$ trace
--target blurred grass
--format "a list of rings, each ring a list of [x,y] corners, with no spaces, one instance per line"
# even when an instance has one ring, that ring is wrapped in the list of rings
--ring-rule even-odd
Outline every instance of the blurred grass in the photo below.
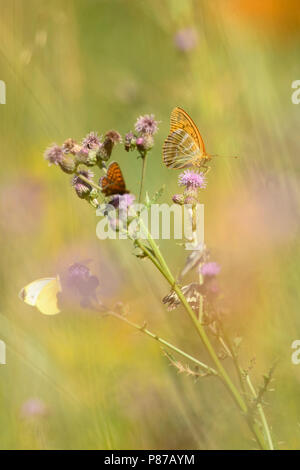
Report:
[[[168,170],[161,164],[161,145],[168,131],[170,110],[176,105],[184,107],[198,124],[210,153],[241,155],[239,160],[215,159],[207,190],[204,194],[206,240],[214,258],[222,264],[221,280],[226,304],[231,312],[228,321],[233,332],[238,331],[244,336],[242,354],[244,367],[253,356],[257,360],[253,371],[257,383],[276,357],[282,359],[276,373],[275,392],[269,396],[266,411],[280,448],[299,449],[300,403],[298,399],[300,368],[291,364],[291,344],[300,332],[299,305],[299,188],[298,135],[299,109],[291,103],[291,82],[298,78],[299,20],[297,3],[293,1],[242,2],[221,0],[217,2],[116,0],[51,0],[0,1],[0,78],[7,84],[7,105],[0,105],[0,134],[2,167],[0,195],[1,255],[0,292],[0,338],[8,344],[7,365],[0,367],[1,448],[98,448],[109,449],[218,448],[252,448],[248,433],[225,391],[212,379],[194,383],[190,378],[176,375],[156,345],[109,319],[103,321],[79,312],[73,316],[45,318],[19,301],[17,294],[21,287],[33,279],[54,274],[59,265],[91,258],[94,272],[102,278],[102,294],[111,302],[121,299],[130,302],[132,316],[180,346],[203,357],[202,350],[182,310],[166,313],[159,302],[167,289],[151,266],[132,257],[129,242],[99,241],[95,237],[96,218],[87,205],[75,197],[66,177],[54,168],[48,168],[42,157],[44,149],[54,141],[60,143],[69,136],[80,139],[90,130],[105,131],[113,127],[124,133],[131,130],[138,114],[153,113],[161,121],[155,147],[149,159],[147,189],[154,193],[164,182],[168,186],[163,200],[168,201],[177,188],[177,172]],[[140,165],[133,154],[126,154],[119,146],[113,156],[120,162],[130,189],[137,193]],[[29,397],[40,397],[50,409],[47,417],[29,421],[20,416],[20,407]],[[194,50],[184,53],[174,47],[174,34],[181,28],[197,29],[198,43]],[[162,240],[161,245],[174,272],[178,272],[186,255],[173,242]]]

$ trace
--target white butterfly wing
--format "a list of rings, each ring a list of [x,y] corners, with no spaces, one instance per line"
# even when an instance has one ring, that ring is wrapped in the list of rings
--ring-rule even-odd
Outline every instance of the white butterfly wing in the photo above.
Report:
[[[60,279],[51,277],[52,278],[42,278],[34,281],[29,284],[22,289],[19,294],[20,299],[24,301],[27,305],[35,306],[42,313],[48,315],[53,315],[59,313],[60,311],[57,305],[57,293],[61,290],[59,280]]]

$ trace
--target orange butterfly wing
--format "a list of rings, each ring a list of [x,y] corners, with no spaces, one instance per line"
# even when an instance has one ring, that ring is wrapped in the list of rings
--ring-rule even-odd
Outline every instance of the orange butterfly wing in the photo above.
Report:
[[[112,162],[108,167],[106,175],[101,178],[100,183],[102,191],[106,197],[107,196],[118,194],[122,195],[123,194],[128,193],[123,175],[119,165],[117,162]]]
[[[196,125],[190,116],[181,108],[177,107],[172,110],[170,121],[170,134],[178,129],[181,129],[188,133],[196,142],[202,154],[205,154],[205,148],[203,140],[198,129]]]
[[[177,107],[171,112],[170,123],[170,132],[163,146],[163,161],[168,167],[178,169],[195,165],[196,166],[201,166],[202,160],[206,154],[203,140],[197,127],[191,118],[183,109]]]

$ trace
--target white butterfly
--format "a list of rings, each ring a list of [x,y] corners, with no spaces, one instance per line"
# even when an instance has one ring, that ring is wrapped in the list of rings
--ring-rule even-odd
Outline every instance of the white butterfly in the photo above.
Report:
[[[22,289],[19,294],[20,299],[24,301],[28,305],[34,306],[42,313],[46,315],[53,315],[58,314],[60,310],[57,303],[57,294],[61,291],[61,287],[59,277],[55,277],[47,278],[42,278],[34,281],[29,284]]]

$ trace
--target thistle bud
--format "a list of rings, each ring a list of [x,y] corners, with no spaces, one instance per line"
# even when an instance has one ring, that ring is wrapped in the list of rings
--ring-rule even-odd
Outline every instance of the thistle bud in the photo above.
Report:
[[[89,194],[92,199],[96,198],[98,196],[98,192],[97,189],[93,188],[90,192],[90,194]]]
[[[90,150],[86,147],[82,147],[76,155],[76,160],[77,164],[81,163],[87,166],[94,166],[97,162],[97,150],[94,149]]]
[[[73,174],[76,169],[76,163],[73,157],[69,154],[63,154],[62,159],[59,163],[60,168],[66,173],[69,174]]]
[[[117,131],[113,130],[109,130],[105,135],[104,141],[98,152],[98,156],[102,159],[100,160],[106,161],[110,158],[113,148],[115,144],[121,142],[122,139],[120,134]]]
[[[136,140],[136,145],[139,150],[144,150],[144,138],[142,137],[138,137]]]
[[[81,175],[90,180],[92,179],[94,175],[91,171],[87,170],[81,170],[73,177],[71,183],[75,190],[78,196],[82,199],[83,199],[89,196],[92,189],[92,186],[82,179],[80,177]]]
[[[176,194],[172,197],[172,201],[176,204],[183,205],[184,203],[184,196],[180,194]]]
[[[134,150],[136,146],[136,138],[132,132],[130,132],[125,135],[125,149],[127,152],[131,150]]]
[[[64,143],[62,147],[64,153],[68,154],[69,153],[73,154],[74,155],[78,152],[80,151],[80,147],[76,142],[76,141],[71,138],[68,138]]]
[[[154,145],[154,140],[152,136],[153,135],[148,134],[144,136],[144,149],[146,150],[150,150]]]

